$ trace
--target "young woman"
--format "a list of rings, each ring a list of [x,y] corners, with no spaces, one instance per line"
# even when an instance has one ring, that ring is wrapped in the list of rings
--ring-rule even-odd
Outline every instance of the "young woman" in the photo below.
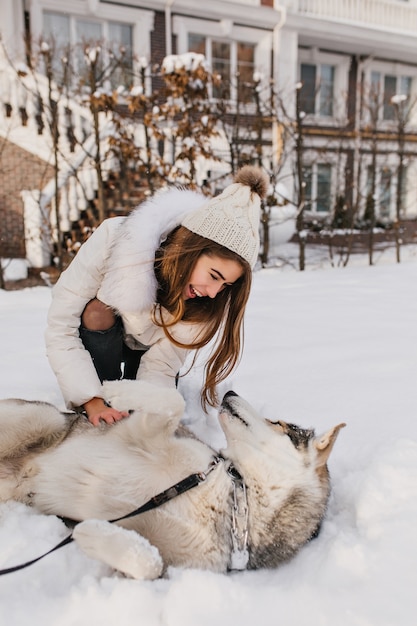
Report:
[[[127,415],[106,405],[101,393],[101,381],[125,378],[146,380],[160,386],[174,386],[179,372],[190,350],[199,350],[214,339],[212,351],[205,368],[205,380],[201,395],[203,407],[217,404],[216,386],[231,373],[241,354],[243,317],[251,285],[251,273],[258,257],[260,202],[267,192],[268,179],[260,169],[247,166],[238,171],[235,182],[211,200],[196,192],[176,188],[161,192],[140,206],[125,218],[111,218],[104,221],[84,244],[54,287],[46,334],[47,354],[68,407],[84,409],[91,423],[96,425],[102,420],[111,424]]]

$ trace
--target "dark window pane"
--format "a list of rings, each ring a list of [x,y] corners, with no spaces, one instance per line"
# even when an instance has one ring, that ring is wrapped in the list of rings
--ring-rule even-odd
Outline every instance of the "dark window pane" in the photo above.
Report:
[[[62,59],[68,56],[70,45],[70,26],[69,17],[64,15],[51,12],[45,12],[43,18],[43,36],[45,40],[51,46],[52,66],[53,78],[59,82],[63,80],[64,72]]]
[[[381,76],[380,72],[372,71],[371,73],[369,95],[369,100],[365,105],[369,112],[372,121],[376,121],[380,117],[381,95]]]
[[[206,41],[205,37],[197,34],[189,34],[188,39],[188,51],[197,53],[206,56]]]
[[[302,86],[300,94],[300,103],[302,111],[308,114],[315,114],[316,79],[316,66],[308,64],[301,64],[301,78]]]
[[[253,98],[252,88],[254,80],[253,78],[254,74],[254,57],[255,49],[254,45],[249,44],[242,42],[238,42],[237,47],[238,85],[238,101],[244,103],[251,102]]]
[[[86,44],[98,44],[101,42],[102,34],[101,24],[96,22],[81,20],[76,20],[76,35],[77,43]]]
[[[79,77],[86,85],[90,86],[92,75],[91,71],[94,65],[89,62],[95,60],[95,71],[94,76],[96,82],[102,71],[103,64],[102,39],[101,23],[84,20],[76,20],[76,69]],[[97,47],[98,54],[97,59],[94,54],[90,51],[90,55],[87,62],[86,56],[87,48],[93,49]]]
[[[306,210],[312,210],[312,166],[305,166],[303,169],[303,174],[305,186],[304,189],[304,197],[305,203],[304,205]]]
[[[64,15],[51,12],[45,12],[43,19],[43,30],[44,36],[47,41],[55,43],[57,50],[64,49],[69,44],[70,38],[69,17]]]
[[[331,166],[327,164],[319,164],[317,167],[317,197],[316,208],[317,212],[329,212],[331,207]]]
[[[395,120],[395,109],[391,101],[392,97],[396,94],[396,86],[397,80],[395,76],[386,75],[384,78],[384,96],[383,115],[383,119],[388,120]]]
[[[130,87],[132,83],[133,65],[132,27],[128,24],[123,24],[111,22],[109,25],[109,47],[117,59],[119,59],[119,64],[110,77],[111,84],[113,88],[122,85]]]
[[[328,65],[321,65],[320,72],[320,115],[327,116],[332,116],[333,114],[334,81],[334,73],[335,71],[334,66]]]
[[[379,207],[381,217],[389,217],[390,213],[391,197],[391,171],[385,168],[381,171],[380,194],[380,205]]]
[[[230,46],[228,43],[216,41],[212,41],[212,68],[213,72],[219,74],[221,77],[221,82],[219,86],[214,88],[213,93],[214,97],[222,99],[230,99],[230,82],[231,78],[230,73]]]

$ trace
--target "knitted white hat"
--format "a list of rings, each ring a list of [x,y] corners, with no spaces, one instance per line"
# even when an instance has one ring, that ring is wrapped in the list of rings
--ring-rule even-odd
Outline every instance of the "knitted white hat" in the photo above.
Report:
[[[234,183],[225,188],[223,192],[195,211],[188,214],[182,221],[182,225],[198,235],[214,241],[240,255],[253,268],[257,261],[259,250],[259,228],[261,199],[265,197],[268,186],[268,179],[266,175],[261,169],[251,166],[244,166],[237,174]]]

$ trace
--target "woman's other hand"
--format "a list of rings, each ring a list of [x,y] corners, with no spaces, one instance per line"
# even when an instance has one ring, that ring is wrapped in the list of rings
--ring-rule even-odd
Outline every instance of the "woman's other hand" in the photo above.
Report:
[[[84,408],[87,414],[88,419],[94,426],[98,426],[101,420],[108,424],[111,424],[121,420],[130,414],[126,411],[119,411],[116,409],[107,405],[102,398],[96,397],[85,403]]]

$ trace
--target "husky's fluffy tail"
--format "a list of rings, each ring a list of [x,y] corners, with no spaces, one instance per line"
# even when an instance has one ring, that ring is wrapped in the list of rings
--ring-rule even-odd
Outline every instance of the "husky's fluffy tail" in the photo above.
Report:
[[[29,401],[17,399],[0,400],[0,459],[17,458],[25,454],[30,450],[41,450],[56,444],[67,434],[69,425],[67,416],[49,403]]]

